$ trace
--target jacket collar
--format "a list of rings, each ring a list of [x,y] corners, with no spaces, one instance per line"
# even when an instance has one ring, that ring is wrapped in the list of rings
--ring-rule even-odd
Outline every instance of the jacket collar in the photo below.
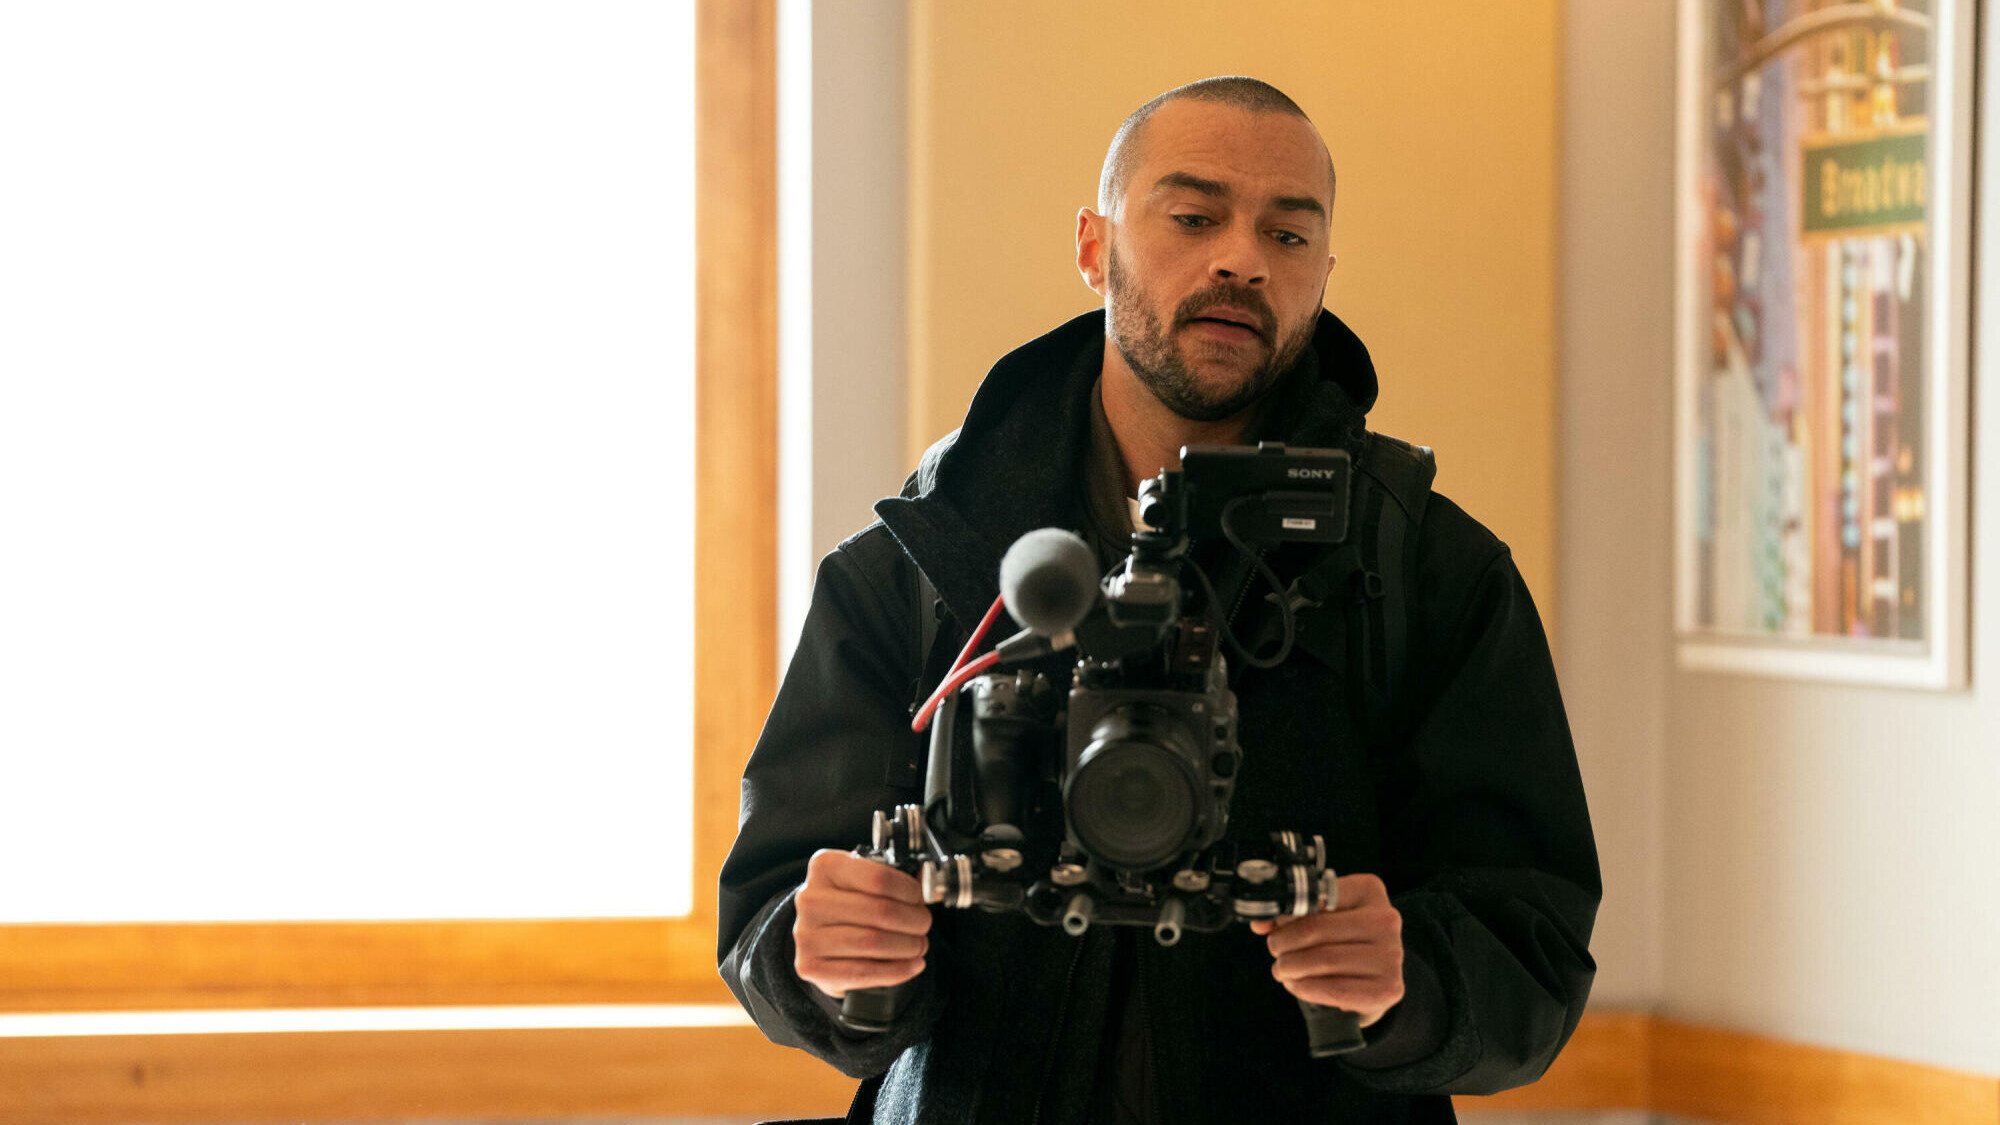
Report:
[[[1090,395],[1101,366],[1106,334],[1102,309],[1079,316],[999,359],[980,384],[961,427],[935,444],[923,457],[907,495],[878,501],[874,511],[935,588],[955,618],[967,626],[979,620],[998,595],[998,560],[1018,536],[1042,526],[1059,526],[1081,531],[1086,527],[1085,467],[1090,431]],[[1322,309],[1306,358],[1272,393],[1278,396],[1260,438],[1305,446],[1343,448],[1360,455],[1365,415],[1377,397],[1377,377],[1365,346],[1341,320]]]

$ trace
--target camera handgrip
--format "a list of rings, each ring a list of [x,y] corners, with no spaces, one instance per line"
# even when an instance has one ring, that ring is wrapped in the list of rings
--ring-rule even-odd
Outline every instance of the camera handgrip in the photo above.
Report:
[[[850,1030],[862,1032],[879,1032],[887,1030],[899,1012],[910,986],[906,984],[848,990],[841,1000],[840,1023]]]
[[[1366,1046],[1356,1013],[1335,1007],[1311,1003],[1301,1000],[1299,1006],[1304,1018],[1308,1036],[1310,1056],[1314,1058],[1326,1058],[1358,1050]]]

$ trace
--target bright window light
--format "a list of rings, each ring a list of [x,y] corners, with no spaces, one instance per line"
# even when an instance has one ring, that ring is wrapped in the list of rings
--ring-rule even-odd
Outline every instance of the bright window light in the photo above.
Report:
[[[0,563],[0,922],[656,916],[686,914],[691,902],[694,4],[672,2],[75,2],[0,9]]]

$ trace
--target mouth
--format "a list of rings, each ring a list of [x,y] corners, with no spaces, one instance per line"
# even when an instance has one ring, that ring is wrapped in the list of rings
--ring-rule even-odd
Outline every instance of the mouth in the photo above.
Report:
[[[1245,316],[1231,312],[1212,311],[1202,315],[1190,318],[1187,323],[1189,327],[1204,330],[1206,334],[1234,340],[1263,340],[1262,327]]]

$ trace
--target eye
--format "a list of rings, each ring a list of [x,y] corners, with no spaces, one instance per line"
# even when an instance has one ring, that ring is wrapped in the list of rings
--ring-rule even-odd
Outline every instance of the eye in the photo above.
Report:
[[[1280,230],[1273,232],[1273,236],[1283,245],[1301,247],[1307,245],[1307,239],[1291,231]]]
[[[1171,218],[1177,223],[1187,229],[1200,229],[1214,224],[1213,220],[1204,215],[1192,213],[1173,214]]]

